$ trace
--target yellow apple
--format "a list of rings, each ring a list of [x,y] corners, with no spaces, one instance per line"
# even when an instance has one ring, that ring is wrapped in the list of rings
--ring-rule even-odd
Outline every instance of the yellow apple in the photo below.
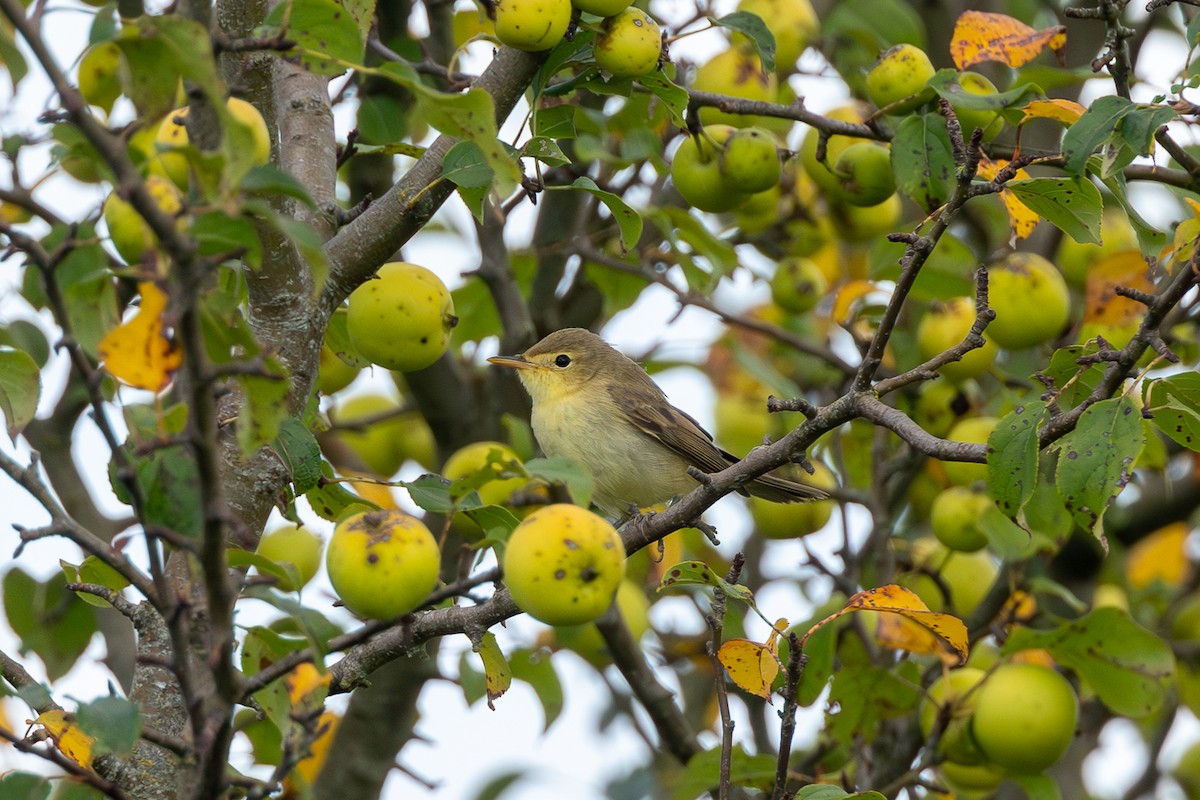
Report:
[[[819,19],[809,0],[740,0],[736,10],[757,14],[775,37],[776,53],[776,71],[782,75],[794,71],[796,62],[804,51],[817,37],[819,30]],[[739,34],[733,38],[738,43],[743,37]]]
[[[157,239],[150,227],[132,205],[119,197],[113,191],[105,201],[102,212],[112,244],[122,258],[129,264],[139,263],[146,251],[157,244]],[[169,215],[178,215],[183,209],[182,196],[172,183],[157,175],[150,175],[146,180],[146,186],[159,208]]]
[[[349,297],[347,326],[351,341],[360,354],[373,363],[402,372],[416,371],[432,365],[445,351],[449,343],[450,332],[457,322],[450,292],[436,275],[424,267],[404,262],[390,262],[379,268],[376,278],[365,281]]]
[[[985,333],[1001,347],[1012,350],[1026,349],[1053,340],[1063,333],[1068,324],[1070,315],[1070,296],[1065,280],[1053,264],[1043,257],[1034,253],[1014,252],[989,267],[989,304],[997,314]]]
[[[572,0],[499,0],[495,7],[495,35],[504,44],[521,50],[533,52],[547,50],[555,46],[564,36],[572,15]]]
[[[440,551],[432,533],[421,521],[398,510],[372,510],[351,515],[337,524],[327,549],[326,564],[330,580],[343,605],[358,616],[371,619],[391,619],[408,613],[420,606],[436,586],[440,568]]]
[[[603,614],[612,603],[625,571],[625,550],[620,536],[609,522],[588,510],[568,504],[553,504],[534,512],[519,524],[509,539],[502,559],[505,583],[518,607],[540,621],[553,625],[571,625],[592,622]]]
[[[936,751],[948,760],[960,765],[977,765],[983,763],[984,759],[970,732],[970,723],[978,686],[986,674],[985,670],[971,667],[963,667],[946,672],[930,686],[919,707],[918,719],[922,735],[928,740],[940,718],[944,724]]]
[[[774,102],[778,93],[778,83],[774,74],[769,75],[763,72],[758,56],[737,47],[733,47],[723,51],[698,68],[691,87],[697,90],[751,100]],[[759,125],[762,117],[724,112],[714,107],[702,107],[699,112],[700,121],[706,125],[721,123],[739,127]]]
[[[881,54],[866,76],[865,83],[868,96],[875,105],[890,114],[901,115],[914,110],[932,99],[933,93],[925,86],[936,72],[927,54],[915,45],[905,43],[894,46]]]
[[[653,72],[658,66],[662,49],[661,31],[656,21],[642,10],[631,7],[605,19],[601,26],[601,30],[594,43],[593,52],[597,65],[615,77],[639,77]]]
[[[340,439],[359,459],[368,470],[378,477],[391,477],[404,462],[405,454],[400,451],[401,430],[406,424],[399,413],[400,404],[393,398],[378,392],[352,396],[340,401],[331,413],[331,419],[338,429],[337,434]]]
[[[930,514],[930,524],[935,537],[943,544],[952,550],[967,552],[975,552],[987,546],[989,538],[979,525],[983,515],[992,507],[993,503],[986,493],[961,486],[952,486],[945,489],[934,499]]]
[[[181,189],[187,189],[189,178],[189,166],[187,158],[179,149],[188,144],[189,140],[186,124],[189,108],[184,106],[167,114],[160,124],[156,134],[155,143],[159,150],[157,162],[152,162],[152,169],[166,176]],[[231,97],[226,100],[226,108],[237,123],[250,129],[254,146],[254,163],[259,164],[269,163],[271,150],[271,134],[260,112],[250,103],[239,98]]]
[[[918,348],[922,359],[927,360],[961,343],[969,332],[976,319],[975,300],[968,297],[960,297],[941,304],[937,304],[927,313],[922,316],[917,329]],[[985,345],[969,351],[958,361],[952,361],[940,367],[939,373],[954,383],[960,383],[988,371],[994,362],[998,348],[988,337],[985,329]]]

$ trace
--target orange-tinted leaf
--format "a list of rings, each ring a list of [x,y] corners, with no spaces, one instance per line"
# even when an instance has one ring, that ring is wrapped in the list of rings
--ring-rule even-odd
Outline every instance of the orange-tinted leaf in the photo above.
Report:
[[[284,681],[292,707],[314,710],[323,706],[331,680],[331,674],[326,670],[320,669],[312,663],[304,663],[298,666],[285,676]]]
[[[95,739],[86,734],[75,724],[73,715],[63,710],[53,710],[41,714],[33,722],[42,726],[53,743],[65,756],[80,766],[90,769]]]
[[[1076,102],[1065,99],[1052,99],[1048,100],[1033,100],[1022,109],[1024,113],[1023,122],[1033,119],[1049,119],[1069,126],[1075,123],[1085,112],[1087,108]]]
[[[152,282],[139,283],[140,308],[134,316],[108,333],[99,344],[99,353],[109,373],[128,385],[157,392],[166,387],[174,371],[181,365],[182,353],[164,333],[163,315],[168,299],[165,293]]]
[[[1145,315],[1146,307],[1135,300],[1117,295],[1115,289],[1122,286],[1152,293],[1153,285],[1146,275],[1146,263],[1137,250],[1119,252],[1103,259],[1092,267],[1087,276],[1085,287],[1085,307],[1083,321],[1115,326],[1129,324]]]
[[[744,639],[730,639],[722,644],[717,654],[718,658],[729,674],[734,683],[743,690],[770,701],[771,697],[771,686],[780,669],[777,655],[770,647]]]
[[[1057,53],[1066,45],[1066,27],[1056,26],[1039,31],[1011,17],[1001,14],[972,11],[966,11],[957,19],[950,47],[952,57],[958,69],[962,70],[983,62],[996,61],[1014,68],[1024,65],[1048,48]]]
[[[485,633],[475,650],[480,656],[484,666],[488,706],[494,710],[493,700],[503,695],[510,688],[512,680],[512,670],[506,658],[500,648],[494,635],[490,633]]]
[[[1015,194],[1006,189],[1002,189],[999,195],[1010,219],[1010,226],[1016,239],[1024,239],[1031,235],[1041,217],[1018,199]],[[988,180],[994,179],[1000,170],[1007,166],[1009,162],[1005,160],[991,161],[985,157],[980,160],[978,171],[978,177]],[[1014,179],[1026,179],[1031,177],[1025,169],[1018,169],[1015,174]]]
[[[843,325],[848,325],[854,321],[860,301],[881,289],[875,282],[864,280],[853,280],[838,288],[835,298],[832,314],[833,319]]]
[[[850,611],[863,610],[884,612],[876,635],[881,644],[914,652],[935,654],[951,665],[965,664],[968,654],[968,632],[962,621],[952,615],[930,611],[916,594],[905,588],[893,584],[860,592],[849,599],[844,608],[816,624],[805,635],[800,645],[819,627]],[[893,616],[903,622],[885,620]]]
[[[1187,522],[1176,522],[1159,529],[1142,539],[1129,550],[1126,562],[1127,578],[1130,586],[1136,589],[1144,588],[1157,580],[1170,587],[1179,586],[1191,574],[1191,563],[1188,559],[1185,546],[1189,533]]]

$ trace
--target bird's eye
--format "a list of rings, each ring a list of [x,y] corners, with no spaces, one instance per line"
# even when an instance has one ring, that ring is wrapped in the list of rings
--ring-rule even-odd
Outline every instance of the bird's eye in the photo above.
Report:
[[[564,368],[568,366],[571,362],[571,357],[565,354],[559,354],[556,358],[554,363],[560,368]]]

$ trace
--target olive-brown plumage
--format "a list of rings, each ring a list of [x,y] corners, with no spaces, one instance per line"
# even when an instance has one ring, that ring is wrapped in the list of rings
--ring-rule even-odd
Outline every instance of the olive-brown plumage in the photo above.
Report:
[[[711,436],[689,415],[674,407],[642,367],[585,329],[567,328],[550,334],[521,355],[493,357],[490,362],[515,369],[533,401],[532,424],[536,438],[547,455],[571,457],[589,471],[595,485],[593,501],[610,518],[626,517],[631,507],[647,507],[687,493],[698,484],[686,471],[690,465],[706,473],[719,472],[739,460],[714,444]],[[743,488],[752,495],[778,502],[792,502],[827,497],[821,489],[768,474],[752,480]]]

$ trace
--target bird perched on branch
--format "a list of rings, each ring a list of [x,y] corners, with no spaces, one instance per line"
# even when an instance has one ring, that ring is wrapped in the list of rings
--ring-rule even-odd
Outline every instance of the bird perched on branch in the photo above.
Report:
[[[546,455],[573,458],[589,472],[594,482],[593,502],[606,515],[614,519],[626,517],[632,507],[643,508],[681,496],[698,485],[688,473],[689,466],[708,474],[720,471],[740,460],[715,445],[710,434],[690,416],[672,405],[644,368],[586,329],[570,328],[551,333],[521,355],[490,357],[489,362],[514,369],[532,400],[532,428]],[[767,473],[747,482],[742,491],[773,502],[790,502],[827,498],[823,490]]]

